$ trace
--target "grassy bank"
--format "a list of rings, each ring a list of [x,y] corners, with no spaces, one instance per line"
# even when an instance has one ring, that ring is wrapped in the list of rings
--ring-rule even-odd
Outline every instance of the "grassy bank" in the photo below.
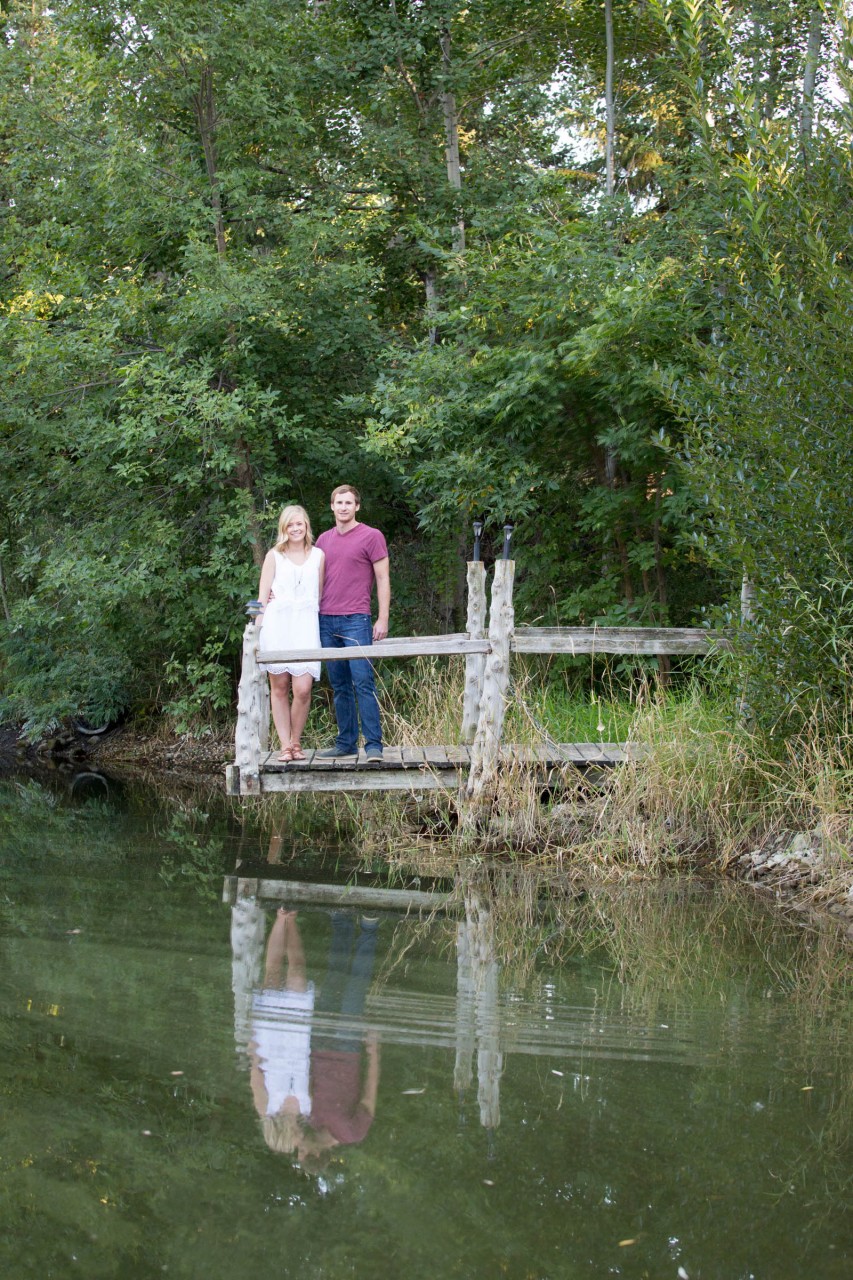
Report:
[[[839,904],[846,912],[853,871],[853,733],[844,713],[820,707],[800,734],[784,740],[752,726],[739,711],[737,692],[712,695],[697,679],[674,680],[668,687],[616,678],[579,679],[576,672],[532,664],[515,684],[504,741],[526,745],[551,741],[631,741],[641,749],[634,761],[610,772],[594,771],[544,780],[540,773],[510,764],[501,777],[496,806],[471,849],[455,825],[453,798],[429,799],[386,814],[379,828],[398,856],[433,871],[448,870],[461,855],[507,864],[522,861],[545,877],[554,874],[599,881],[700,870],[747,875],[803,901]],[[424,661],[417,672],[417,704],[398,687],[387,687],[389,739],[406,743],[453,741],[461,698],[461,674]],[[785,852],[792,842],[803,857],[786,860]],[[748,851],[756,851],[755,862],[741,865]]]
[[[713,694],[695,677],[674,678],[665,689],[651,682],[625,679],[624,673],[579,672],[568,665],[533,659],[516,679],[504,737],[507,744],[531,745],[545,741],[631,741],[642,749],[635,761],[612,771],[570,772],[549,777],[511,762],[501,776],[496,803],[473,843],[458,828],[455,794],[269,797],[262,804],[264,825],[297,841],[303,828],[314,840],[325,823],[337,840],[358,850],[367,861],[441,875],[452,874],[460,860],[528,866],[544,879],[553,875],[599,882],[696,870],[745,873],[737,860],[750,850],[777,854],[790,836],[807,834],[809,850],[816,853],[795,884],[797,866],[766,881],[772,887],[796,888],[805,900],[839,901],[853,880],[853,732],[844,716],[821,710],[797,736],[784,741],[754,728],[739,713],[736,693]],[[379,668],[386,741],[401,745],[457,742],[464,671],[462,661],[422,659],[412,663],[385,663]],[[159,768],[192,768],[196,760],[218,770],[231,755],[229,734],[223,728],[177,739],[164,728],[144,739],[142,757]],[[318,687],[305,741],[320,746],[332,740],[335,727],[327,688]],[[135,747],[132,733],[104,747],[102,760],[132,765]]]

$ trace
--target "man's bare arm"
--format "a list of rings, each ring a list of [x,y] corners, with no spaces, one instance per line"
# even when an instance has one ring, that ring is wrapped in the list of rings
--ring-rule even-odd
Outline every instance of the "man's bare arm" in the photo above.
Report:
[[[371,1116],[375,1116],[379,1077],[379,1041],[375,1031],[371,1031],[365,1038],[367,1065],[361,1104]]]
[[[388,636],[391,593],[389,557],[385,557],[373,563],[377,589],[378,611],[378,616],[373,628],[373,640],[379,642]]]

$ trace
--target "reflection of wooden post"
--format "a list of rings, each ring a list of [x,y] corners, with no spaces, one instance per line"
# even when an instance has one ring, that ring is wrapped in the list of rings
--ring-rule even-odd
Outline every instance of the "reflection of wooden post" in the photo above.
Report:
[[[463,825],[469,827],[494,792],[498,769],[502,734],[510,676],[510,645],[514,629],[513,588],[515,562],[510,560],[501,560],[496,563],[491,595],[489,622],[489,641],[492,651],[487,655],[476,735],[471,750],[471,767],[466,790],[468,804]]]
[[[456,1005],[456,1053],[454,1065],[454,1088],[461,1102],[464,1102],[466,1092],[472,1081],[472,1060],[476,1042],[475,1029],[475,996],[472,948],[470,936],[471,930],[466,902],[466,920],[457,926],[457,982]]]
[[[232,907],[231,932],[232,958],[232,988],[234,996],[235,1038],[240,1054],[246,1053],[251,1034],[251,1010],[253,990],[260,986],[263,961],[265,930],[265,913],[253,896],[239,896]]]
[[[257,649],[258,629],[254,621],[250,621],[244,630],[242,665],[238,694],[238,708],[235,738],[235,763],[239,772],[240,794],[260,794],[260,784],[259,780],[261,751],[269,736],[269,697],[266,678],[257,661]]]
[[[470,743],[474,740],[477,728],[485,665],[485,654],[468,654],[466,660],[462,723],[460,737],[461,743]],[[466,635],[472,639],[482,639],[485,634],[486,600],[486,576],[485,567],[481,561],[469,561],[467,568],[467,587],[468,591]]]
[[[492,918],[489,901],[470,885],[463,886],[466,918],[459,926],[457,937],[457,988],[456,1059],[454,1067],[454,1085],[462,1104],[472,1077],[472,1058],[475,1046],[477,1051],[478,1099],[481,1125],[488,1130],[494,1131],[500,1123],[500,1084],[503,1062],[500,1045],[499,968],[496,956]]]

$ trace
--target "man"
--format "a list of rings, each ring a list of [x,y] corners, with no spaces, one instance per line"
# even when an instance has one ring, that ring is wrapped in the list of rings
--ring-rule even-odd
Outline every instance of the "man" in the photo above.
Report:
[[[320,637],[322,648],[365,646],[385,639],[388,633],[390,601],[389,557],[385,539],[380,531],[355,519],[360,508],[360,494],[350,485],[339,485],[330,496],[336,526],[320,535],[316,544],[325,554],[325,576],[319,609]],[[335,746],[317,754],[326,758],[353,755],[357,752],[360,725],[368,761],[380,764],[383,758],[380,718],[372,664],[367,658],[348,661],[340,660],[327,663],[327,671],[333,692],[338,732]],[[371,595],[374,581],[376,585],[378,614],[375,624],[371,625]]]

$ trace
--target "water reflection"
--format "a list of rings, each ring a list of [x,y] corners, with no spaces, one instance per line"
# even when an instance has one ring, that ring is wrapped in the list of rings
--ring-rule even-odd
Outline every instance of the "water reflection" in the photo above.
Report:
[[[472,1062],[476,1051],[479,1116],[481,1125],[491,1134],[500,1124],[500,1082],[503,1066],[503,1056],[500,1043],[499,994],[499,968],[496,955],[492,914],[488,895],[468,882],[463,888],[464,916],[457,929],[456,1052],[454,1066],[454,1087],[460,1102],[460,1115],[464,1116],[466,1097],[472,1081]]]
[[[268,847],[175,798],[160,809],[129,788],[122,802],[77,804],[34,785],[0,787],[0,1078],[4,1101],[0,1275],[236,1278],[278,1269],[303,1280],[398,1271],[418,1280],[436,1275],[588,1280],[611,1275],[741,1280],[847,1279],[853,1260],[849,1205],[853,1109],[849,956],[831,940],[782,923],[732,886],[672,883],[562,899],[500,882],[500,870],[470,874],[459,890],[456,914],[430,919],[383,913],[371,940],[364,905],[337,918],[324,906],[246,896],[225,907],[200,891],[253,845],[266,856]],[[358,1059],[358,1088],[344,1113],[367,1130],[317,1156],[326,1167],[306,1178],[312,1153],[273,1150],[263,1133],[265,1119],[298,1106],[298,1137],[311,1135],[317,1104],[315,1052]],[[317,881],[329,870],[305,837],[293,862],[289,832],[281,866]],[[280,1063],[276,1000],[306,996],[314,986],[311,1014],[286,1006],[283,1025],[303,1039]],[[298,940],[277,910],[298,907]],[[370,1118],[370,1057],[375,1042],[375,1103]]]
[[[69,794],[78,801],[92,798],[105,799],[110,795],[110,781],[105,775],[97,771],[85,770],[74,773],[69,782]]]
[[[325,973],[318,988],[307,973],[305,951],[296,911],[277,908],[261,960],[267,915],[255,897],[240,897],[232,909],[232,986],[235,1002],[235,1031],[238,1048],[249,1056],[252,1094],[267,1145],[276,1152],[290,1154],[309,1172],[319,1172],[336,1146],[359,1144],[368,1134],[376,1112],[380,1056],[378,1034],[364,1022],[365,1004],[373,976],[380,919],[339,910],[330,912],[330,940]]]
[[[567,995],[572,988],[543,975],[521,981],[501,971],[496,923],[503,907],[487,877],[466,876],[459,881],[456,920],[427,923],[387,913],[380,947],[380,921],[359,911],[304,905],[300,913],[256,896],[252,886],[286,894],[293,882],[243,880],[231,914],[232,979],[236,1042],[241,1061],[248,1066],[252,1094],[267,1144],[309,1170],[318,1170],[333,1147],[358,1144],[367,1136],[376,1113],[381,1043],[411,1050],[452,1050],[447,1081],[457,1101],[457,1124],[465,1125],[474,1106],[491,1156],[501,1121],[501,1085],[507,1057],[560,1060],[550,1073],[573,1090],[586,1092],[592,1074],[608,1060],[689,1067],[712,1064],[720,1057],[720,1040],[707,1025],[708,1008],[649,1007],[621,983],[609,990],[599,982],[574,1002]],[[456,944],[453,990],[430,983],[422,988],[401,974],[418,933],[435,940],[437,929]],[[302,928],[311,931],[313,960],[307,962]],[[404,1096],[425,1093],[415,1077]],[[316,885],[317,902],[326,901],[328,885]],[[310,901],[311,885],[299,884],[300,896]],[[736,1017],[740,1002],[735,994],[730,1013]]]

